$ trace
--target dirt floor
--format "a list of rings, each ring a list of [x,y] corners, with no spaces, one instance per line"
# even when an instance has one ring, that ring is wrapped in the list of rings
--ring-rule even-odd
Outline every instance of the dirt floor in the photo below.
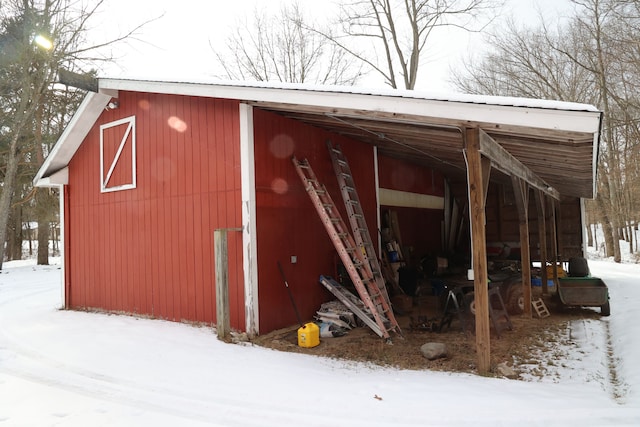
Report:
[[[463,332],[462,323],[455,317],[450,327],[444,327],[441,332],[433,332],[414,327],[432,323],[420,321],[426,319],[439,321],[441,308],[437,301],[415,301],[407,307],[406,314],[396,317],[402,329],[402,337],[393,335],[391,344],[387,343],[367,327],[361,327],[351,330],[345,336],[333,338],[321,338],[321,344],[313,348],[302,348],[297,345],[297,325],[270,333],[252,340],[255,344],[277,350],[318,355],[339,359],[367,362],[383,366],[392,366],[405,369],[476,373],[475,337],[472,326]],[[513,326],[512,330],[503,329],[498,337],[493,327],[491,329],[491,350],[492,372],[497,373],[496,366],[502,363],[512,366],[514,360],[524,360],[535,363],[531,356],[535,351],[545,347],[552,348],[554,339],[567,329],[569,322],[576,319],[600,318],[599,309],[569,309],[556,307],[555,300],[550,297],[544,299],[551,315],[545,318],[539,318],[533,312],[533,318],[527,319],[522,315],[511,315],[510,319]],[[447,344],[448,357],[431,361],[423,357],[419,347],[428,342],[437,342]]]

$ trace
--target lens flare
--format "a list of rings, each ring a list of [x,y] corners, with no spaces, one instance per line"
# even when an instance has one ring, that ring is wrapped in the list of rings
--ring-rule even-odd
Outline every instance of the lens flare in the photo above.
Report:
[[[282,195],[288,192],[288,185],[287,181],[281,178],[275,178],[271,184],[271,188],[274,193]]]
[[[293,153],[295,145],[294,141],[289,135],[283,134],[279,134],[272,139],[269,144],[269,148],[274,157],[281,159],[290,157]]]
[[[183,133],[187,130],[187,124],[181,119],[175,116],[171,116],[167,121],[167,122],[169,126],[170,127],[178,132]]]
[[[39,46],[47,50],[51,50],[53,47],[53,43],[51,40],[44,36],[40,35],[36,35],[34,39],[34,42]]]

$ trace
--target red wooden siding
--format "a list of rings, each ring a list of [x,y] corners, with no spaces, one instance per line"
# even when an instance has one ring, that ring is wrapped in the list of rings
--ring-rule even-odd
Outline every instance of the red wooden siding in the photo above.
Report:
[[[66,249],[68,302],[72,308],[92,308],[146,314],[165,319],[215,322],[215,294],[213,230],[241,226],[241,210],[238,102],[193,97],[120,92],[118,109],[104,112],[70,163],[66,224],[68,236]],[[99,125],[134,115],[136,118],[137,189],[100,193]],[[240,233],[229,233],[229,266],[231,327],[244,330],[244,289],[242,263],[242,243]]]
[[[382,188],[422,194],[438,196],[444,196],[444,177],[441,173],[409,163],[399,160],[380,155],[378,158],[379,178],[379,186]]]
[[[426,255],[437,255],[441,253],[441,225],[444,217],[443,210],[429,209],[421,209],[401,207],[383,207],[380,208],[383,212],[390,209],[397,213],[398,220],[403,245],[405,249],[404,257],[411,257],[412,265],[416,265],[415,261]],[[407,248],[411,249],[408,253]]]
[[[410,254],[406,253],[403,255],[414,257],[414,262],[426,255],[438,255],[441,251],[441,224],[443,220],[443,210],[437,209],[424,209],[400,207],[388,207],[382,206],[381,211],[394,210],[397,214],[403,246],[412,249]],[[444,196],[444,177],[441,173],[409,163],[383,156],[378,156],[379,174],[379,186],[383,188],[442,197]]]
[[[373,147],[332,134],[319,129],[260,110],[254,109],[256,176],[258,267],[259,283],[260,329],[262,333],[296,323],[296,317],[276,263],[281,262],[302,318],[310,320],[321,303],[332,297],[318,281],[319,274],[334,275],[335,269],[336,252],[291,162],[292,155],[309,160],[317,176],[327,187],[337,206],[345,213],[326,144],[327,139],[342,146],[351,166],[368,225],[373,236],[377,235]],[[291,256],[297,256],[297,263],[291,264]]]

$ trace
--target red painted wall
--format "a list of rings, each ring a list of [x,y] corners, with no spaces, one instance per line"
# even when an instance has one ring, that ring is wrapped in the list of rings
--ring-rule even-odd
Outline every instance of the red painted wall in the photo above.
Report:
[[[297,323],[296,317],[276,262],[281,262],[296,303],[304,321],[310,320],[321,303],[333,298],[318,281],[319,274],[334,276],[337,254],[313,205],[296,172],[291,160],[292,154],[300,159],[307,158],[320,181],[325,184],[347,223],[346,215],[326,144],[327,139],[341,145],[351,167],[368,226],[375,242],[377,234],[374,162],[372,146],[331,134],[320,129],[255,108],[254,113],[255,141],[258,256],[260,327],[261,333]],[[297,263],[291,264],[291,256],[297,256]]]
[[[118,109],[104,112],[69,164],[69,184],[65,192],[66,219],[67,303],[73,308],[91,308],[145,314],[164,319],[215,322],[215,291],[213,233],[216,228],[240,227],[241,223],[241,199],[238,102],[193,97],[121,92]],[[100,168],[99,125],[135,114],[137,123],[137,189],[100,193]],[[244,330],[244,289],[242,267],[242,245],[240,233],[229,233],[231,327]],[[127,171],[118,170],[115,177],[122,182]]]
[[[379,173],[379,184],[381,188],[438,196],[444,196],[444,177],[441,173],[406,162],[388,157],[379,155],[378,161]]]
[[[414,264],[422,257],[426,255],[438,255],[441,251],[441,224],[443,220],[443,210],[437,209],[425,209],[381,206],[382,211],[394,210],[397,214],[403,247],[413,249],[411,254],[405,253],[404,256],[411,256]],[[379,187],[395,190],[444,197],[444,177],[441,173],[409,163],[383,156],[379,156],[378,160],[379,170]],[[382,215],[383,227],[384,227],[384,215]]]
[[[104,112],[69,164],[69,185],[65,188],[66,228],[66,285],[68,307],[139,313],[177,321],[188,320],[215,323],[215,292],[213,231],[218,228],[233,228],[241,226],[241,199],[238,102],[193,97],[121,92],[118,109]],[[377,239],[375,176],[373,147],[255,108],[254,115],[260,327],[262,333],[296,323],[296,317],[277,265],[281,261],[303,321],[311,320],[321,303],[333,297],[318,282],[319,274],[334,275],[337,257],[333,246],[291,162],[291,155],[309,159],[315,172],[327,187],[340,210],[345,213],[326,145],[327,138],[341,145],[349,161],[373,240]],[[136,115],[137,189],[101,193],[99,125]],[[443,191],[442,176],[382,156],[379,160],[382,187],[440,195]],[[241,233],[229,235],[229,277],[232,328],[244,330],[245,323]],[[128,154],[124,152],[121,163],[114,170],[112,185],[126,183]],[[412,212],[406,214],[399,211],[403,229],[425,221],[425,217]],[[119,142],[118,132],[109,132],[104,152],[112,156]],[[430,217],[429,223],[439,222]]]

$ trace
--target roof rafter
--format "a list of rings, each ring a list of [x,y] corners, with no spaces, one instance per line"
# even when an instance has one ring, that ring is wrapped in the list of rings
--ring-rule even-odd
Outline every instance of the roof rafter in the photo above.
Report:
[[[534,188],[538,189],[557,200],[561,200],[559,192],[539,177],[532,171],[513,156],[484,131],[479,128],[479,138],[480,152],[492,161],[492,166],[509,175],[517,177],[522,179]]]

